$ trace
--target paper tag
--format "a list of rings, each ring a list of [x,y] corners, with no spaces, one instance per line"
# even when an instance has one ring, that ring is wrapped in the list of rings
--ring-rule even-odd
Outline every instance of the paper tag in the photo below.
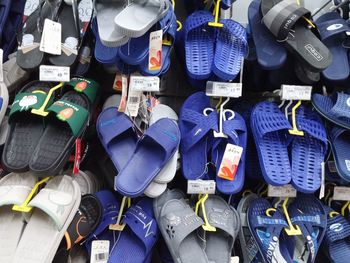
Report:
[[[39,80],[41,81],[45,81],[64,82],[68,82],[70,79],[70,67],[53,66],[49,65],[41,65],[39,69]]]
[[[235,257],[231,257],[231,259],[230,263],[239,263],[239,257],[237,256],[233,256]]]
[[[127,76],[121,73],[122,72],[117,72],[117,73],[114,80],[113,89],[119,92],[122,92],[123,88],[123,87],[128,86],[128,81]]]
[[[109,257],[109,253],[110,241],[108,240],[94,240],[93,242],[92,240],[91,253],[90,262],[93,263],[107,263]]]
[[[331,173],[333,173],[337,172],[335,162],[333,161],[328,161],[327,164],[328,164],[328,168]]]
[[[190,194],[215,194],[216,184],[217,183],[213,180],[188,180],[187,183],[187,193]]]
[[[153,92],[159,92],[160,85],[160,81],[159,77],[153,76],[131,76],[130,79],[130,89],[138,91]]]
[[[349,201],[350,199],[350,187],[336,186],[334,187],[333,200],[338,201]]]
[[[231,181],[234,180],[235,176],[236,175],[239,163],[243,150],[243,148],[239,146],[228,143],[226,146],[218,174],[218,177]]]
[[[325,195],[325,162],[322,162],[321,165],[321,183],[319,195],[319,199],[322,199]]]
[[[208,81],[206,85],[206,94],[207,96],[220,97],[229,97],[238,98],[242,96],[242,83],[236,83],[218,82]]]
[[[0,49],[0,82],[3,82],[4,78],[3,77],[3,49]]]
[[[138,114],[138,112],[141,100],[141,96],[142,92],[141,91],[129,90],[129,94],[127,100],[126,109],[125,113],[131,117],[136,117]]]
[[[312,86],[306,86],[286,85],[282,85],[282,94],[281,99],[284,100],[311,100]]]
[[[280,186],[276,186],[268,185],[268,197],[295,197],[297,196],[297,192],[295,188],[290,184],[285,184],[287,185]]]
[[[44,24],[43,31],[40,44],[39,50],[43,52],[55,55],[61,55],[61,29],[62,27],[60,23],[56,22],[53,21],[49,19],[45,19]]]
[[[149,44],[149,62],[148,66],[149,70],[157,70],[161,69],[162,65],[162,44],[163,34],[163,30],[157,30],[159,31],[154,31],[150,33]]]
[[[75,142],[75,156],[73,170],[73,175],[75,175],[79,172],[80,168],[81,154],[81,139],[79,138],[77,138]]]
[[[128,90],[127,79],[126,77],[122,77],[122,91],[120,103],[118,109],[119,112],[125,112],[126,108],[128,94]]]

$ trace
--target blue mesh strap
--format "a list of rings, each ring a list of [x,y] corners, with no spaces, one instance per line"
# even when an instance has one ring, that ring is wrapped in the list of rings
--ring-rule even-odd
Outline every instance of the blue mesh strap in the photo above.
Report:
[[[337,215],[333,217],[328,217],[327,228],[327,229],[324,240],[328,245],[336,241],[344,239],[350,237],[350,225],[343,216],[339,215]]]
[[[331,109],[330,111],[334,117],[342,118],[340,117],[350,118],[350,95],[343,93],[338,93],[334,95],[333,99],[335,102],[335,103]]]
[[[214,18],[212,14],[210,12],[206,11],[198,11],[190,15],[186,21],[183,29],[186,35],[192,30],[198,28],[209,25],[208,24],[208,22],[214,22]]]

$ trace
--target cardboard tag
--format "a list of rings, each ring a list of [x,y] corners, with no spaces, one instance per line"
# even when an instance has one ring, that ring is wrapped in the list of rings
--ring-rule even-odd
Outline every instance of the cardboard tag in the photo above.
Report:
[[[129,94],[127,100],[126,109],[125,113],[131,117],[136,117],[138,114],[139,107],[140,105],[142,92],[129,89]]]
[[[190,194],[215,194],[216,184],[217,183],[213,180],[188,180],[187,183],[187,193]]]
[[[268,197],[295,197],[297,196],[297,192],[295,188],[290,184],[287,184],[283,186],[276,186],[268,185]]]
[[[206,94],[207,96],[218,97],[229,97],[238,98],[242,96],[242,83],[238,83],[218,82],[208,81],[206,85]]]
[[[243,150],[243,148],[239,146],[228,143],[226,146],[225,150],[218,174],[218,177],[231,181],[234,180],[236,174]]]
[[[60,23],[56,22],[53,21],[49,19],[45,19],[44,24],[43,31],[40,44],[39,50],[43,52],[55,55],[61,55],[61,33],[62,27]]]
[[[282,92],[281,99],[284,100],[302,100],[307,101],[311,100],[312,86],[308,86],[288,85],[282,85]]]
[[[53,66],[49,65],[41,65],[39,69],[39,80],[42,81],[47,81],[62,82],[66,82],[70,81],[70,67]]]
[[[122,72],[117,72],[117,74],[116,74],[113,86],[113,89],[119,92],[122,92],[123,88],[128,86],[128,81],[127,76],[121,73]]]
[[[120,103],[118,109],[119,112],[125,112],[126,108],[128,93],[128,91],[127,78],[122,77],[122,91]]]
[[[134,76],[134,75],[130,77],[130,89],[137,91],[148,92],[159,92],[160,86],[160,81],[159,77],[153,76]]]
[[[334,188],[333,196],[333,200],[338,201],[350,201],[350,187],[336,186]]]
[[[161,69],[162,65],[162,44],[163,34],[163,30],[158,30],[150,33],[149,44],[149,61],[148,66],[149,70],[157,70]]]
[[[92,241],[91,253],[90,262],[93,263],[107,263],[109,257],[109,253],[110,241],[108,240],[96,240]]]

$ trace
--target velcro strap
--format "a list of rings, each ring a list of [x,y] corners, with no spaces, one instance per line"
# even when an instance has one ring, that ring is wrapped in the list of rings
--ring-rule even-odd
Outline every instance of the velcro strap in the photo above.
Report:
[[[350,225],[346,220],[345,218],[339,215],[337,215],[333,217],[332,218],[328,217],[327,228],[328,228],[325,235],[325,242],[328,244],[335,242],[335,241],[342,240],[346,238],[350,237]]]
[[[331,109],[330,112],[336,117],[341,118],[341,117],[350,119],[350,95],[343,93],[336,93],[333,98],[333,99],[335,102],[335,103]]]
[[[300,6],[293,0],[285,0],[272,7],[263,18],[263,21],[266,26],[273,34],[278,40],[282,41],[287,39],[289,33],[300,18],[304,16],[311,17],[310,11]]]
[[[210,12],[206,11],[197,11],[189,16],[184,25],[185,35],[186,35],[192,30],[199,28],[204,27],[208,25],[208,22],[214,22],[214,18],[212,14]]]
[[[84,78],[73,78],[68,82],[65,84],[74,87],[74,90],[81,93],[85,94],[91,103],[94,103],[98,93],[98,91],[100,87],[98,83],[90,79]]]
[[[32,93],[21,93],[17,94],[11,107],[10,116],[10,117],[15,113],[17,112],[28,111],[32,109],[39,109],[43,104],[47,96],[48,95],[42,92],[35,92],[35,91]]]

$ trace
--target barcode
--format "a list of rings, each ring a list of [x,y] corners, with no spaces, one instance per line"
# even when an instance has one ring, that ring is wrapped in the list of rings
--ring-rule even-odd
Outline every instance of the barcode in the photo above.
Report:
[[[96,254],[95,257],[95,262],[97,262],[104,261],[108,259],[108,253],[98,253],[100,254]]]
[[[130,103],[138,103],[139,101],[139,97],[129,97],[129,99],[128,99]]]

